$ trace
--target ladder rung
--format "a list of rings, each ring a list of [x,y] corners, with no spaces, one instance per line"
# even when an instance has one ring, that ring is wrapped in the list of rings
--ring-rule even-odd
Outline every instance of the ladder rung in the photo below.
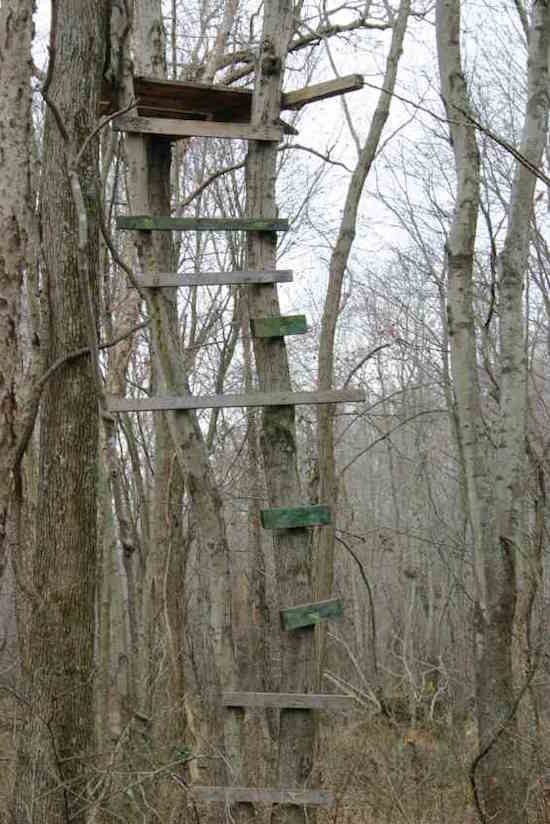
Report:
[[[123,398],[111,396],[106,400],[109,412],[181,410],[219,408],[283,406],[312,405],[345,402],[355,403],[365,401],[365,394],[360,390],[347,390],[323,390],[308,392],[297,392],[287,391],[267,393],[257,392],[246,394],[237,394],[202,396],[181,396],[175,397],[159,396],[142,399]]]
[[[236,803],[240,802],[290,804],[301,805],[334,806],[335,800],[334,796],[331,792],[322,790],[284,789],[260,789],[252,788],[193,786],[189,788],[196,798],[203,801],[214,802]]]
[[[327,711],[349,709],[356,705],[353,697],[343,695],[300,693],[273,693],[251,692],[224,692],[222,698],[223,705],[229,707],[241,707],[260,708],[273,707],[283,709],[317,709]]]
[[[329,507],[324,505],[307,505],[296,507],[278,507],[265,509],[261,511],[261,522],[264,529],[288,529],[322,525],[329,525],[331,522],[331,513]]]
[[[158,135],[174,139],[197,136],[204,137],[269,141],[279,142],[283,136],[283,131],[281,127],[266,126],[254,127],[247,123],[237,123],[197,120],[186,120],[170,118],[148,117],[138,117],[125,115],[116,118],[113,125],[115,130],[134,133]]]
[[[331,599],[329,600],[310,603],[284,609],[280,611],[281,622],[283,629],[288,631],[304,627],[314,626],[318,624],[323,620],[341,617],[343,614],[343,602],[339,599]]]
[[[258,284],[284,282],[291,282],[293,278],[293,270],[267,270],[265,271],[201,272],[189,274],[165,273],[146,273],[137,277],[138,283],[145,287],[182,287],[241,284]]]
[[[155,230],[162,231],[266,231],[272,232],[287,231],[290,226],[287,219],[248,218],[188,218],[166,216],[146,215],[135,215],[131,216],[116,216],[116,228],[123,230],[151,231]]]
[[[277,316],[256,318],[250,319],[250,324],[252,336],[258,338],[276,338],[291,335],[308,333],[308,329],[305,315],[294,315],[290,316]]]

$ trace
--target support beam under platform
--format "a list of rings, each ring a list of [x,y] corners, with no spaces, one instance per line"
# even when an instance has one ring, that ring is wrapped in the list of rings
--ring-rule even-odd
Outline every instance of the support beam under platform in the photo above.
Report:
[[[291,282],[293,278],[293,270],[268,270],[262,271],[202,272],[188,274],[166,273],[158,273],[154,272],[141,274],[136,279],[139,285],[152,288],[171,287],[211,286],[241,284],[265,284]]]
[[[224,692],[222,698],[223,706],[232,707],[265,708],[270,707],[285,709],[315,709],[329,711],[349,709],[353,708],[355,704],[353,697],[342,695],[303,693],[272,693],[250,692]]]
[[[256,231],[269,232],[288,231],[289,225],[287,219],[241,218],[184,218],[167,216],[145,215],[135,215],[131,216],[116,216],[116,229],[124,230],[151,231],[155,230],[164,231]]]
[[[234,395],[192,396],[180,396],[176,397],[160,396],[141,399],[122,398],[111,396],[106,400],[109,412],[153,411],[245,407],[287,406],[325,404],[343,402],[355,403],[365,401],[365,395],[361,390],[345,390],[324,390],[309,392],[298,392],[286,391],[266,393],[258,392]]]
[[[304,806],[335,806],[335,797],[331,792],[319,790],[285,789],[266,789],[226,787],[190,786],[190,790],[197,800],[209,802],[240,803],[238,802],[288,804]]]
[[[159,135],[173,139],[178,139],[195,136],[200,137],[270,141],[279,142],[283,137],[283,127],[271,126],[253,127],[247,123],[228,123],[215,121],[187,120],[171,118],[137,117],[125,115],[116,118],[112,127],[117,131],[134,133]]]

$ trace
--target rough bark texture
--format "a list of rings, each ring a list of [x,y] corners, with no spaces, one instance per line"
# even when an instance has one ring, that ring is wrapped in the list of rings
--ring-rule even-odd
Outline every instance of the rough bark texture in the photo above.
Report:
[[[93,674],[96,574],[96,498],[98,439],[98,403],[89,354],[62,365],[52,376],[44,391],[40,435],[40,470],[33,568],[35,602],[31,620],[27,680],[29,750],[23,746],[17,755],[16,822],[85,822],[90,798],[88,791],[89,771],[95,756]],[[45,125],[42,206],[42,229],[45,285],[49,310],[48,365],[69,352],[88,345],[86,297],[81,294],[78,265],[77,222],[67,175],[67,148],[50,110]],[[49,92],[74,146],[79,148],[96,123],[97,102],[103,68],[107,3],[102,0],[61,0],[54,15],[55,59]],[[97,144],[92,142],[82,159],[79,171],[86,197],[90,227],[89,270],[97,273],[97,231],[94,223]]]
[[[293,4],[287,0],[274,0],[264,5],[264,20],[257,67],[251,120],[253,125],[274,125],[279,119],[283,74],[288,45],[293,29]],[[261,443],[270,506],[290,506],[300,504],[302,494],[298,474],[294,406],[263,409]],[[311,601],[312,592],[310,535],[306,529],[283,530],[273,538],[279,602],[283,606]],[[283,789],[307,785],[312,769],[314,730],[313,712],[293,709],[280,711],[278,782]],[[277,144],[250,142],[246,166],[247,186],[247,214],[252,217],[273,218],[277,216],[275,189]],[[282,635],[282,675],[280,689],[286,692],[311,692],[313,685],[313,631],[306,629]],[[291,387],[285,340],[267,342],[254,338],[254,350],[260,391],[274,391]],[[276,237],[268,233],[250,233],[248,237],[248,266],[252,269],[275,268]],[[252,286],[248,293],[250,317],[281,315],[276,286]],[[305,809],[295,806],[275,806],[271,821],[301,824],[305,821]]]
[[[225,759],[219,756],[227,749],[230,760],[236,739],[233,722],[230,713],[224,730],[224,711],[220,700],[222,687],[235,683],[230,602],[229,552],[221,498],[214,481],[204,440],[194,412],[183,411],[165,415],[172,445],[191,503],[202,549],[203,578],[208,584],[207,613],[204,617],[204,646],[206,653],[203,670],[208,673],[202,695],[205,724],[205,740],[198,742],[199,750],[211,753],[213,757],[205,761],[201,777],[206,783],[225,784],[228,780]],[[129,194],[132,212],[146,214],[170,214],[170,146],[167,140],[160,138],[148,139],[126,135]],[[187,394],[188,386],[181,350],[174,289],[153,290],[147,294],[148,307],[152,322],[153,345],[158,389],[161,394]],[[135,241],[142,269],[153,272],[171,270],[173,257],[169,237],[157,238],[149,232],[140,232]],[[147,15],[151,22],[145,34],[158,31],[152,3],[147,2]],[[126,76],[122,100],[132,99],[131,78]],[[150,58],[151,69],[163,67],[162,61]],[[145,43],[146,54],[155,46],[154,38]]]
[[[456,0],[441,0],[437,5],[436,23],[442,91],[449,115],[457,178],[456,204],[447,249],[449,283],[448,300],[448,321],[461,453],[464,461],[469,515],[474,541],[476,584],[476,685],[478,724],[481,748],[486,751],[476,774],[480,786],[479,803],[487,820],[500,820],[516,824],[526,821],[527,766],[517,755],[514,678],[512,657],[518,592],[518,564],[525,551],[521,526],[525,499],[526,379],[522,293],[528,262],[529,224],[536,178],[521,165],[517,165],[508,216],[507,236],[499,263],[500,287],[500,412],[495,451],[489,460],[489,448],[482,411],[476,357],[476,342],[473,300],[473,259],[479,199],[479,157],[473,128],[464,116],[470,111],[467,90],[462,71],[460,49],[460,9]],[[532,164],[539,166],[546,134],[548,66],[548,5],[537,2],[533,10],[533,21],[529,38],[528,95],[522,150]]]
[[[30,179],[30,148],[32,141],[31,98],[31,54],[33,1],[29,0],[5,0],[0,9],[0,313],[0,579],[4,570],[6,548],[5,544],[9,499],[13,481],[12,473],[17,447],[19,415],[18,409],[17,376],[21,358],[20,325],[21,294],[25,269],[35,261],[29,261],[29,243],[31,234],[32,198]]]

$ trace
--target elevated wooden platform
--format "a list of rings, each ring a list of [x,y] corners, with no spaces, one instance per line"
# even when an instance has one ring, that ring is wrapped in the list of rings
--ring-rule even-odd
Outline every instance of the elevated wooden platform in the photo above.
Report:
[[[286,804],[305,806],[334,806],[335,802],[334,796],[331,792],[320,790],[286,789],[266,789],[226,787],[191,786],[190,790],[199,801],[211,802],[236,803],[240,802]]]
[[[142,399],[121,398],[112,396],[107,399],[108,411],[113,412],[187,410],[194,409],[281,406],[311,405],[344,402],[361,402],[365,400],[364,392],[357,390],[322,390],[310,392],[298,392],[286,391],[267,393],[257,392],[237,395],[189,396],[172,397],[168,396],[159,396]]]
[[[136,281],[142,286],[152,288],[169,287],[213,286],[222,285],[247,284],[265,284],[291,282],[293,278],[293,270],[264,270],[262,271],[203,272],[189,274],[165,273],[147,273],[137,276]]]
[[[250,123],[252,103],[252,89],[177,80],[164,80],[143,76],[135,76],[134,81],[138,115],[142,117],[213,121],[217,122]],[[295,110],[314,102],[360,89],[363,85],[363,79],[361,75],[354,74],[287,93],[282,95],[282,110]],[[117,103],[114,89],[105,83],[100,104],[100,114],[110,114],[117,110]],[[282,127],[286,133],[297,133],[293,127],[281,122]]]
[[[329,711],[351,709],[355,704],[354,698],[345,695],[286,693],[233,692],[224,692],[222,699],[223,706],[230,707],[264,708],[271,707],[285,709],[315,709]]]

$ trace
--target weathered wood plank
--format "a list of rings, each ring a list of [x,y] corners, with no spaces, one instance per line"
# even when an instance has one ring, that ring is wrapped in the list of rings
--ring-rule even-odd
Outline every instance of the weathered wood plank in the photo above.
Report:
[[[320,525],[329,525],[331,522],[331,513],[329,507],[322,505],[311,505],[288,508],[282,507],[265,509],[261,511],[261,522],[264,529],[286,529],[306,527]]]
[[[299,605],[281,610],[280,611],[281,622],[283,629],[288,631],[304,627],[314,626],[324,620],[341,617],[343,614],[343,602],[339,599],[329,599],[331,600],[322,601]]]
[[[284,789],[270,789],[227,787],[190,786],[190,789],[197,799],[206,802],[213,802],[236,803],[241,802],[286,804],[318,806],[334,806],[335,802],[334,796],[331,792],[322,790]]]
[[[293,278],[293,270],[273,270],[269,271],[243,271],[221,272],[203,272],[188,274],[166,273],[144,273],[136,278],[139,284],[145,287],[181,287],[240,284],[255,284],[291,282]]]
[[[358,90],[363,88],[364,82],[362,75],[354,74],[306,87],[295,91],[284,93],[282,97],[282,109],[300,109],[305,105],[335,96]]]
[[[114,130],[134,133],[149,134],[156,134],[176,139],[193,136],[251,140],[272,141],[279,142],[283,136],[283,128],[274,126],[264,126],[255,128],[246,123],[233,123],[199,120],[186,120],[171,118],[135,117],[124,115],[117,118],[113,124]]]
[[[235,692],[224,692],[222,698],[223,706],[234,707],[264,708],[269,707],[281,708],[316,709],[330,711],[337,710],[350,709],[356,704],[352,697],[343,695],[288,693]]]
[[[344,402],[361,402],[365,400],[365,395],[361,390],[322,390],[310,392],[286,392],[234,394],[205,396],[180,396],[176,397],[162,396],[157,396],[144,399],[128,399],[111,396],[108,400],[108,407],[111,412],[149,411],[196,409],[244,407],[254,407],[294,405],[310,405]]]
[[[251,332],[254,337],[261,338],[272,338],[290,335],[307,333],[308,329],[305,315],[293,315],[291,316],[276,316],[250,319]]]
[[[116,216],[116,228],[123,230],[133,230],[150,231],[154,230],[167,231],[271,231],[287,231],[290,226],[287,219],[239,218],[185,218],[166,216],[138,215],[134,216]]]

